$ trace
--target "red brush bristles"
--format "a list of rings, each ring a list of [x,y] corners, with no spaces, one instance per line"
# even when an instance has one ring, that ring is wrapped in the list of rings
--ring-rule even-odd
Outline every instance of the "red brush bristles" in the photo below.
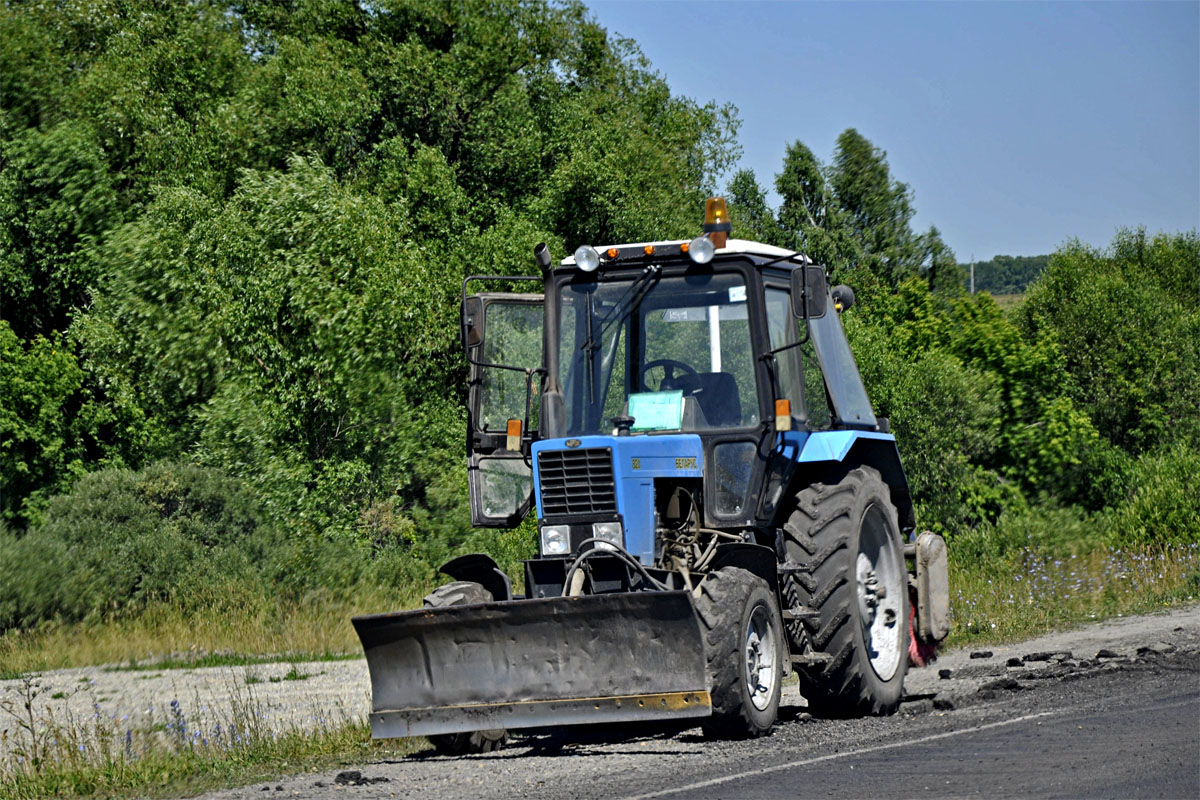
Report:
[[[915,604],[914,599],[910,597],[910,635],[908,652],[910,664],[920,667],[930,664],[937,660],[937,645],[919,642],[915,632],[916,628],[915,621]]]

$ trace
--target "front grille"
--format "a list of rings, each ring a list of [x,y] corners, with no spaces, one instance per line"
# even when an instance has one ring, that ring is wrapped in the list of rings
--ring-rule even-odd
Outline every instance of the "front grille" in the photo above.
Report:
[[[544,517],[617,512],[611,448],[592,448],[585,449],[539,452],[538,459]]]

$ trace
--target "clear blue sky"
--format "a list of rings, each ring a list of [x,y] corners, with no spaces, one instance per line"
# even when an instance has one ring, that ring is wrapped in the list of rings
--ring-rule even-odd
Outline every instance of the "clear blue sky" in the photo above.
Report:
[[[1048,253],[1073,236],[1098,247],[1108,243],[1118,227],[1144,225],[1152,231],[1200,228],[1200,2],[830,2],[628,2],[624,0],[586,0],[595,17],[611,33],[633,38],[676,94],[738,106],[743,167],[752,169],[776,205],[773,183],[787,144],[800,139],[827,163],[839,132],[852,126],[886,152],[894,177],[909,184],[915,197],[917,230],[936,224],[960,260]]]

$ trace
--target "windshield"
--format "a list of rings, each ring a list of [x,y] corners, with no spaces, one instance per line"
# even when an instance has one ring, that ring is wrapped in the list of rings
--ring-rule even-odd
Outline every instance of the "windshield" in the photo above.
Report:
[[[717,430],[757,425],[759,414],[744,278],[738,273],[694,275],[664,278],[649,270],[638,278],[563,284],[561,291],[561,339],[559,359],[569,435],[612,433],[614,417],[633,417],[632,432]]]

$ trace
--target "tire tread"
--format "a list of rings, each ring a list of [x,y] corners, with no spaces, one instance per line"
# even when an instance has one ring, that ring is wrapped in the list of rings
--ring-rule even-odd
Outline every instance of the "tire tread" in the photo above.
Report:
[[[777,677],[775,702],[766,716],[770,719],[764,724],[762,717],[755,719],[756,711],[743,698],[741,688],[741,673],[745,671],[743,647],[742,618],[755,590],[764,592],[772,606],[776,605],[764,580],[743,569],[728,567],[711,574],[701,583],[695,605],[703,631],[713,707],[713,713],[702,726],[706,737],[722,739],[755,738],[770,734],[777,713],[781,676]],[[777,646],[781,643],[784,632],[778,616],[778,609],[774,608]],[[778,651],[777,658],[784,654]]]
[[[790,646],[798,655],[814,650],[831,656],[827,663],[797,667],[801,692],[808,701],[810,713],[837,717],[890,714],[898,707],[900,691],[893,682],[881,682],[877,676],[863,674],[870,666],[865,654],[856,653],[855,620],[851,604],[856,602],[855,552],[852,543],[857,541],[854,514],[864,494],[891,504],[887,490],[877,470],[862,465],[846,472],[836,483],[816,483],[799,491],[784,526],[786,541],[808,556],[808,573],[788,577],[783,588],[786,602],[815,609],[820,616],[787,625]],[[898,667],[899,683],[902,688],[905,661]]]

